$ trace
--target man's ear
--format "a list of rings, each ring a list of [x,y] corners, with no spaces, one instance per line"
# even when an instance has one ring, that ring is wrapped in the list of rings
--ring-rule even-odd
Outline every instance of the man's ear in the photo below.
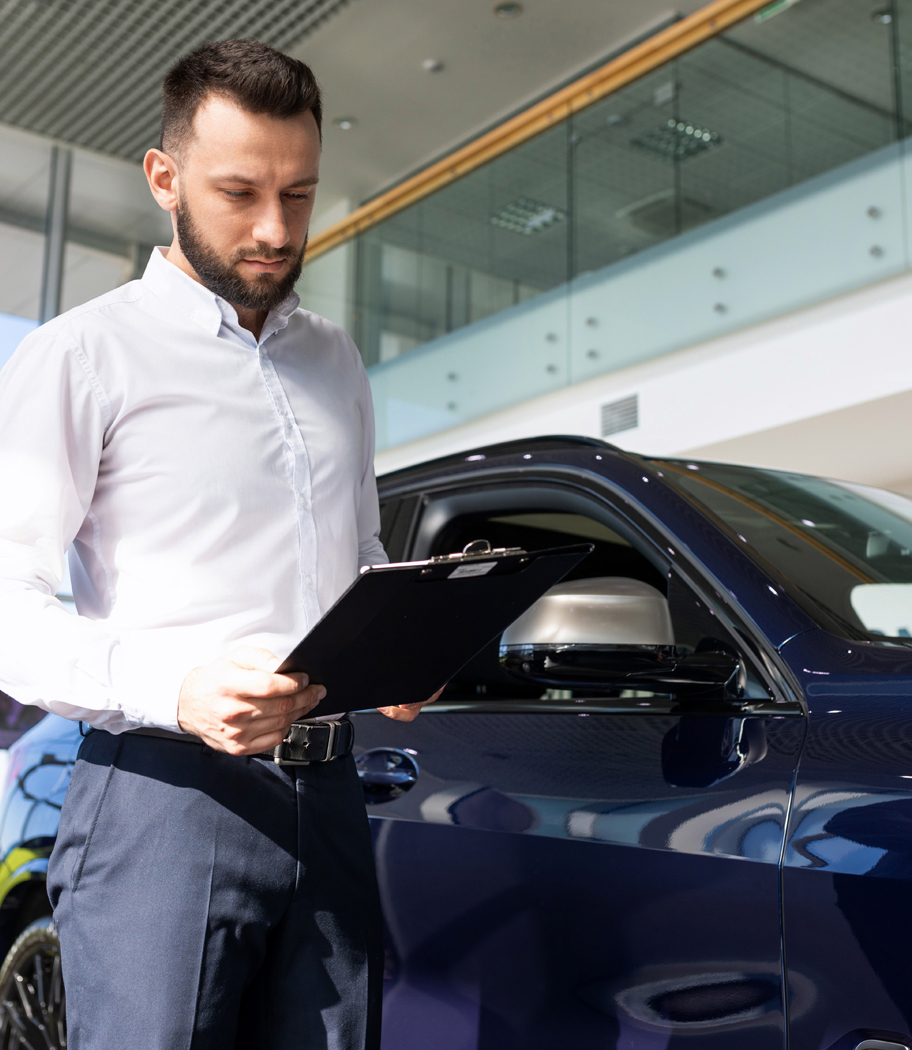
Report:
[[[177,211],[178,203],[178,171],[177,164],[171,156],[158,149],[152,148],[146,153],[143,164],[143,168],[153,197],[162,209],[171,212]]]

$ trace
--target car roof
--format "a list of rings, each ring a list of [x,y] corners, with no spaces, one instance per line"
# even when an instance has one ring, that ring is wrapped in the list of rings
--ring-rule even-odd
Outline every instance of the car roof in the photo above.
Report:
[[[435,473],[448,467],[463,466],[466,462],[494,457],[539,452],[557,452],[591,448],[597,448],[623,454],[622,450],[600,439],[574,435],[546,435],[519,439],[477,447],[422,462],[384,474],[377,480],[385,485],[408,478],[414,474]]]

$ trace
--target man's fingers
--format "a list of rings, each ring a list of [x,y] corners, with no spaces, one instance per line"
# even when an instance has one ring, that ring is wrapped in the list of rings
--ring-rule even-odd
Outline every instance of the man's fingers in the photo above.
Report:
[[[295,709],[292,713],[292,721],[296,720],[305,716],[325,698],[326,694],[326,689],[322,686],[316,685],[307,687],[303,690],[295,697],[296,703]]]
[[[392,719],[407,722],[413,721],[419,714],[421,705],[398,705],[400,706],[383,707],[376,709],[386,716]]]
[[[437,700],[444,691],[445,685],[437,691],[428,700],[420,702],[387,707],[383,707],[376,709],[385,715],[395,720],[408,721],[413,721],[424,706]]]
[[[271,696],[238,695],[236,710],[224,715],[227,721],[235,723],[258,720],[265,718],[284,718],[288,723],[303,716],[320,702],[327,693],[323,686],[313,685],[290,693]]]
[[[274,748],[284,739],[292,722],[305,717],[326,695],[326,689],[322,686],[310,686],[297,695],[299,701],[294,708],[287,713],[280,716],[264,716],[253,719],[244,732],[240,733],[235,741],[243,747],[243,753],[254,754]]]

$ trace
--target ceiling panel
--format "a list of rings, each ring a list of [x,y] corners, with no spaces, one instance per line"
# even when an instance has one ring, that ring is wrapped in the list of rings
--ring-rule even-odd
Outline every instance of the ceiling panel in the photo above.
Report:
[[[137,162],[158,139],[160,83],[165,72],[178,58],[206,41],[236,37],[255,37],[280,48],[290,49],[349,1],[339,0],[197,0],[191,5],[182,0],[25,0],[0,0],[0,121],[102,153]]]

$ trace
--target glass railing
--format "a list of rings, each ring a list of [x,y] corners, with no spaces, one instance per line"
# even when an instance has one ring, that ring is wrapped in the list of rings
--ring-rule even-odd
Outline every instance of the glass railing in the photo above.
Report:
[[[305,303],[344,325],[354,337],[370,370],[377,406],[379,447],[396,444],[885,276],[906,268],[902,142],[912,130],[903,114],[912,111],[912,0],[895,0],[878,8],[852,0],[779,0],[768,8],[375,226],[309,265],[302,285]]]

